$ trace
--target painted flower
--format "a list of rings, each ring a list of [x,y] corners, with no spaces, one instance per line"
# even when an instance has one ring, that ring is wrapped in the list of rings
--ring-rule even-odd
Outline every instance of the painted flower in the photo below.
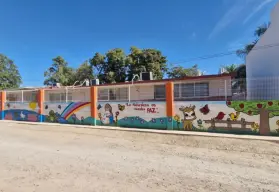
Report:
[[[128,117],[125,117],[124,120],[127,121],[128,119]]]
[[[156,119],[154,118],[152,118],[152,123],[156,123]]]
[[[203,123],[201,119],[200,119],[198,120],[197,121],[198,125],[202,125],[202,123]]]
[[[139,122],[142,124],[144,124],[144,121],[142,120]]]
[[[279,126],[279,120],[277,120],[276,123],[277,126]]]
[[[171,122],[172,122],[172,118],[168,118],[168,121]]]
[[[101,118],[102,117],[101,113],[98,113],[98,117]]]
[[[139,120],[139,118],[140,117],[136,116],[136,120]]]
[[[118,110],[115,114],[116,116],[120,116],[118,115],[120,114]]]
[[[134,121],[134,118],[131,118],[131,121]]]
[[[164,121],[163,118],[162,120],[161,118],[160,121],[163,125]]]
[[[175,121],[179,122],[180,120],[180,116],[179,115],[175,115],[174,118]]]

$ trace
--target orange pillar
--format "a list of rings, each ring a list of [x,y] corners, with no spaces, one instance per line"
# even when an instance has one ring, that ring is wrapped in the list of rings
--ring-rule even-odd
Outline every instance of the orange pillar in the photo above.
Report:
[[[1,104],[0,105],[1,109],[0,107],[1,115],[1,119],[4,120],[5,116],[4,112],[5,108],[6,96],[6,92],[5,91],[1,91],[0,94],[0,98]]]
[[[38,112],[40,115],[40,122],[43,122],[44,105],[44,89],[40,89],[38,92],[38,95],[37,100],[39,109]]]
[[[174,109],[174,86],[173,82],[169,82],[167,83],[166,84],[166,113],[168,120],[167,129],[169,130],[173,130],[173,122],[174,112],[175,114]],[[171,121],[169,120],[170,118],[171,120]]]
[[[91,116],[93,119],[92,125],[96,126],[94,125],[96,125],[97,115],[97,106],[98,98],[97,98],[98,96],[97,91],[98,93],[97,88],[97,86],[92,86],[90,91],[91,99]]]

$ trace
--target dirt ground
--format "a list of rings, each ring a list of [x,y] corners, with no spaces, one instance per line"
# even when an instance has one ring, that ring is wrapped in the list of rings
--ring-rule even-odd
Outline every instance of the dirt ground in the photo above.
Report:
[[[199,191],[243,191],[279,191],[279,144],[274,142],[194,136],[186,136],[130,132],[124,131],[92,129],[37,125],[26,125],[0,122],[0,192],[29,192],[33,191],[42,192],[107,191],[132,192],[153,191],[171,191],[178,192]]]

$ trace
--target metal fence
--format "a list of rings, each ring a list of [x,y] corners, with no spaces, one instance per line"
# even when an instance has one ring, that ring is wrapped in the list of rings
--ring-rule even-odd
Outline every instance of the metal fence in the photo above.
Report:
[[[77,88],[73,87],[66,87],[64,88],[58,88],[50,89],[46,89],[44,94],[45,96],[45,102],[63,103],[64,102],[89,102],[91,101],[90,96],[90,87]]]
[[[246,79],[236,79],[230,80],[220,79],[216,79],[189,81],[174,81],[174,100],[179,101],[215,101],[238,100],[279,100],[279,77],[264,77],[266,78]],[[166,82],[161,82],[159,83],[143,83],[118,85],[102,86],[98,86],[98,101],[165,101],[166,97]],[[90,87],[66,87],[62,88],[45,89],[45,102],[91,102]],[[10,90],[6,91],[6,102],[37,102],[38,98],[38,89],[34,89],[32,90]]]
[[[166,92],[165,83],[158,83],[154,84],[148,83],[150,84],[130,84],[126,85],[106,86],[99,86],[98,89],[98,100],[101,101],[156,101],[156,100],[160,101],[164,101],[166,98]]]
[[[18,90],[10,91],[6,91],[6,102],[15,102],[19,103],[32,102],[37,102],[38,100],[38,90],[34,89],[35,90]]]

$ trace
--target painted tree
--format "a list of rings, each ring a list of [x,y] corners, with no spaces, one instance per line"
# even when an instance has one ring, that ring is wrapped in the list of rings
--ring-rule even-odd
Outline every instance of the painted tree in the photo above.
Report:
[[[276,117],[274,116],[279,116],[279,102],[277,101],[258,101],[260,102],[254,101],[227,101],[227,106],[236,110],[236,111],[244,113],[251,116],[258,115],[260,115],[260,134],[263,135],[269,135],[270,131],[269,118]]]

